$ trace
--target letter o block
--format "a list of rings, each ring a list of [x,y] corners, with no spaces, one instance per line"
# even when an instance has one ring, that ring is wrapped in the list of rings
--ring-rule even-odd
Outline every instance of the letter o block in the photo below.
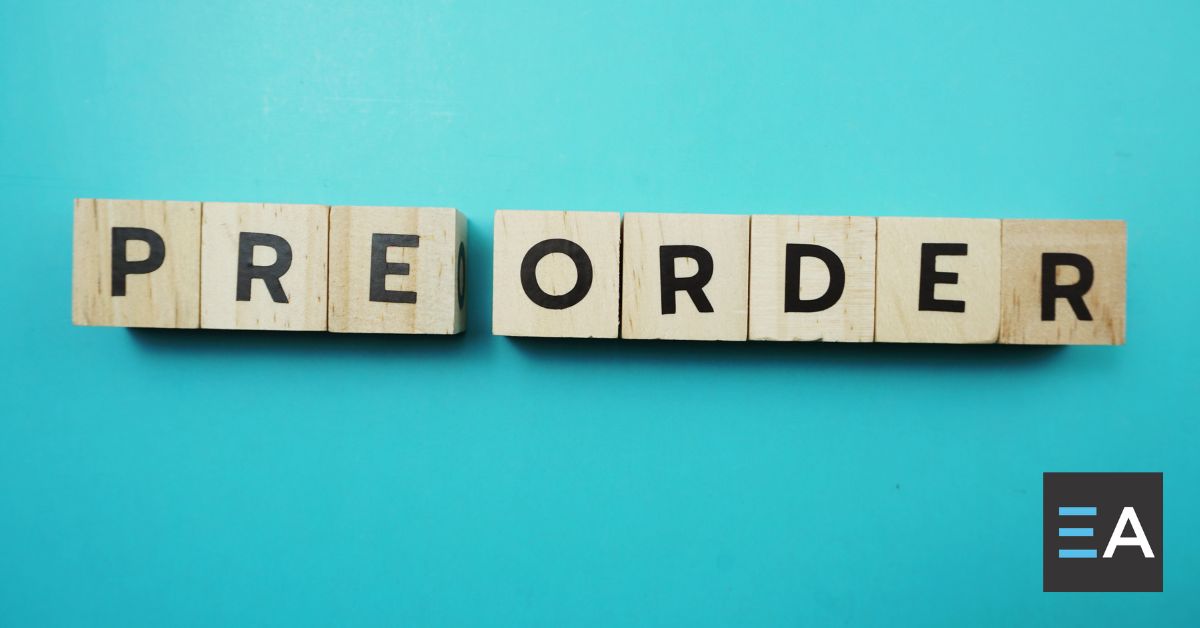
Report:
[[[466,218],[454,208],[334,206],[330,216],[329,329],[333,332],[407,334],[456,334],[466,329]]]
[[[322,331],[327,329],[327,298],[328,207],[320,205],[289,205],[246,203],[205,203],[202,214],[201,327],[215,329]]]
[[[200,240],[201,204],[197,202],[77,199],[75,203],[73,261],[72,321],[75,325],[174,328],[196,328],[199,324],[200,300]]]
[[[910,218],[880,217],[877,222],[876,319],[875,338],[876,342],[979,344],[997,342],[1000,324],[1001,229],[999,219]]]
[[[1123,221],[1057,220],[1003,220],[1003,258],[1001,343],[1053,345],[1120,345],[1125,343],[1126,311],[1126,225]]]
[[[739,215],[630,213],[625,215],[623,229],[622,298],[621,337],[629,339],[664,339],[745,341],[747,337],[750,215]]]
[[[495,214],[493,301],[493,334],[509,336],[617,338],[619,323],[619,278],[621,217],[616,212],[583,212],[498,210]]]
[[[872,342],[874,335],[876,225],[874,217],[753,215],[751,225],[751,248],[749,338],[755,340],[849,342]]]

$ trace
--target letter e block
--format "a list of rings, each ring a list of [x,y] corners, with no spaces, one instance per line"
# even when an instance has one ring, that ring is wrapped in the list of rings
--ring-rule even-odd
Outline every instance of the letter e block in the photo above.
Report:
[[[988,219],[894,218],[882,217],[878,219],[876,288],[876,322],[875,341],[880,342],[932,343],[994,343],[998,340],[1000,315],[1001,227],[999,220]]]
[[[202,233],[201,327],[219,329],[323,331],[327,329],[327,299],[328,207],[320,205],[290,205],[247,203],[205,203],[203,207]]]
[[[454,208],[334,206],[330,218],[329,327],[332,332],[408,334],[455,334],[465,330],[465,288],[467,224],[464,216]]]
[[[616,212],[521,211],[500,210],[495,213],[493,304],[493,335],[517,336],[614,338],[618,337],[621,218]]]
[[[77,199],[75,203],[73,262],[72,319],[75,325],[174,328],[196,328],[199,324],[200,284],[200,236],[201,204],[197,202]]]
[[[750,215],[737,215],[629,213],[625,215],[623,227],[622,311],[621,337],[631,339],[668,339],[745,341],[747,337]]]
[[[754,340],[856,342],[872,342],[874,335],[876,222],[873,217],[846,217],[755,215],[751,222],[749,339]]]
[[[1000,342],[1008,344],[1077,344],[1120,345],[1125,343],[1126,311],[1126,224],[1121,221],[1048,220],[1003,220],[1002,313]]]

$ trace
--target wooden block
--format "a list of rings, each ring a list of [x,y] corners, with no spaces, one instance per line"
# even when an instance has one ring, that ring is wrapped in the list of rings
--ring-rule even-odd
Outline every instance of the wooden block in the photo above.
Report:
[[[500,210],[495,213],[493,305],[493,334],[511,336],[614,338],[618,337],[621,218],[616,212],[521,211]]]
[[[454,208],[334,206],[330,215],[329,330],[335,332],[357,332],[403,334],[454,334],[464,331],[465,324],[466,218]]]
[[[845,217],[754,215],[751,222],[749,339],[754,340],[859,342],[871,342],[874,336],[876,223],[873,217]]]
[[[747,340],[749,241],[750,219],[749,215],[722,215],[631,213],[625,215],[623,229],[622,302],[621,337],[631,339],[674,339],[743,341]]]
[[[1003,220],[1002,300],[1001,342],[1008,344],[1085,344],[1120,345],[1125,343],[1126,307],[1126,225],[1123,221],[1041,220]]]
[[[75,325],[175,328],[196,328],[199,324],[200,283],[200,234],[201,204],[196,202],[76,199],[74,214],[72,320]]]
[[[875,341],[882,342],[946,343],[994,343],[998,340],[1000,312],[1000,220],[989,219],[891,218],[878,218]]]
[[[290,205],[247,203],[205,203],[203,207],[202,231],[201,327],[205,328],[306,331],[323,331],[327,329],[327,304],[328,207],[319,205]]]

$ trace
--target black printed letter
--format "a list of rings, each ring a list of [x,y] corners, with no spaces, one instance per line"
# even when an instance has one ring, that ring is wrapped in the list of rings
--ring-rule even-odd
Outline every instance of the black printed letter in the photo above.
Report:
[[[130,274],[147,274],[159,268],[165,259],[165,244],[160,235],[150,229],[133,227],[112,227],[112,284],[111,288],[112,296],[126,296],[126,277]],[[149,246],[149,254],[146,259],[138,261],[127,260],[127,243],[130,239],[146,242]]]
[[[402,262],[392,263],[387,262],[387,252],[389,247],[419,247],[419,235],[395,234],[376,234],[372,234],[369,298],[371,302],[401,303],[413,304],[417,302],[417,292],[411,291],[387,290],[385,278],[389,275],[409,275],[411,265]]]
[[[1091,289],[1094,278],[1094,269],[1089,259],[1081,255],[1072,253],[1044,253],[1042,257],[1042,286],[1041,321],[1055,321],[1055,303],[1058,298],[1065,298],[1078,319],[1082,321],[1089,321],[1093,319],[1082,297]],[[1079,279],[1075,284],[1060,285],[1056,283],[1057,266],[1073,266],[1079,271]]]
[[[520,271],[521,284],[526,296],[534,303],[546,309],[560,310],[568,308],[580,302],[587,295],[593,280],[593,269],[589,256],[577,243],[564,239],[547,239],[531,247],[522,260]],[[569,257],[576,267],[577,277],[574,287],[563,295],[552,295],[544,291],[537,282],[536,271],[537,265],[543,258],[553,253],[560,253]]]
[[[936,267],[937,257],[943,255],[954,255],[959,256],[966,255],[968,251],[968,245],[964,243],[923,243],[921,250],[921,263],[919,285],[919,310],[924,311],[955,312],[965,312],[965,302],[958,300],[945,300],[933,298],[936,284],[956,284],[958,280],[958,273],[952,272],[937,272]]]
[[[703,291],[704,286],[711,280],[714,270],[714,263],[711,255],[705,248],[694,245],[662,245],[660,249],[660,273],[661,309],[663,314],[676,314],[676,291],[686,291],[699,312],[710,313],[714,311],[713,307]],[[674,275],[675,262],[676,258],[690,258],[695,260],[699,268],[694,276],[679,278]]]
[[[460,310],[464,307],[466,294],[466,261],[465,244],[460,242],[458,247],[456,269],[456,283],[457,305]]]
[[[845,269],[839,257],[828,248],[812,244],[787,244],[785,262],[784,311],[809,313],[823,311],[835,305],[844,292],[845,282]],[[809,257],[821,260],[829,270],[829,285],[824,294],[814,299],[800,299],[800,267],[802,257]]]
[[[236,301],[251,301],[251,280],[262,279],[273,301],[277,303],[288,303],[288,299],[279,280],[289,269],[292,262],[292,251],[289,243],[281,237],[273,234],[246,232],[240,232],[239,237],[236,291]],[[268,266],[254,266],[253,261],[253,250],[257,246],[269,247],[275,250],[276,256],[274,263]]]

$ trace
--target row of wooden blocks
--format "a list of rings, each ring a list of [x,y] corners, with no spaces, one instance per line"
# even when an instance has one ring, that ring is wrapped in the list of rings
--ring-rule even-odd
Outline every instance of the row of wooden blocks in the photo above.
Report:
[[[494,237],[493,334],[518,336],[722,340],[1051,344],[1123,344],[1125,333],[1125,224],[1120,221],[1017,220],[628,213],[497,210]],[[465,325],[466,219],[454,209],[80,200],[75,205],[74,319],[77,324],[398,333],[458,333]]]
[[[453,334],[465,329],[466,218],[453,208],[379,207],[81,199],[75,202],[73,280],[73,320],[76,325],[392,333]]]
[[[1035,344],[1124,344],[1126,224],[1119,221],[1027,220],[627,213],[569,212],[501,210],[495,216],[493,332],[502,335],[652,339]]]

